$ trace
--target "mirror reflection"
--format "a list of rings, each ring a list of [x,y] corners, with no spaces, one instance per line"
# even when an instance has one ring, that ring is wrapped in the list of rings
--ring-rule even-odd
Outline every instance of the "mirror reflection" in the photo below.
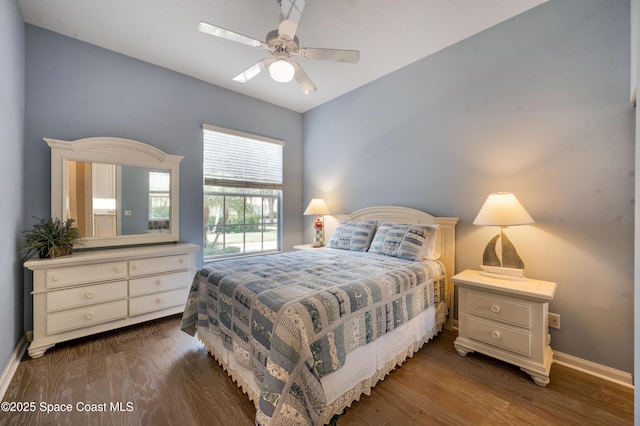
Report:
[[[171,218],[170,191],[171,183],[170,170],[89,162],[67,160],[67,186],[64,209],[67,217],[75,218],[81,237],[108,237],[154,233],[169,233],[171,229],[170,216]]]

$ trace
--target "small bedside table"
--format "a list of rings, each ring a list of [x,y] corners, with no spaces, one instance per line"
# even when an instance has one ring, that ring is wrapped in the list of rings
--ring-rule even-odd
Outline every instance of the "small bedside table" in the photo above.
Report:
[[[481,275],[480,271],[466,270],[451,278],[458,289],[458,308],[459,334],[454,343],[458,355],[465,356],[471,352],[477,351],[518,366],[532,377],[533,381],[541,387],[550,383],[549,374],[553,358],[548,330],[548,302],[554,299],[557,283],[530,279],[524,282],[493,278]]]
[[[316,247],[315,247],[311,244],[303,244],[301,245],[294,245],[293,248],[295,250],[301,250],[320,249],[326,246]]]

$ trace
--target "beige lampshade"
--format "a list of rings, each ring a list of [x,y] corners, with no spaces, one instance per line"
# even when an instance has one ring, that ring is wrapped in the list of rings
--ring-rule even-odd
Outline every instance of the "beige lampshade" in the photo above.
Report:
[[[472,224],[483,226],[512,226],[530,224],[535,222],[522,205],[517,199],[513,193],[507,192],[499,192],[490,194],[474,220]]]
[[[306,209],[303,214],[306,215],[329,215],[330,212],[324,200],[319,198],[313,198]]]

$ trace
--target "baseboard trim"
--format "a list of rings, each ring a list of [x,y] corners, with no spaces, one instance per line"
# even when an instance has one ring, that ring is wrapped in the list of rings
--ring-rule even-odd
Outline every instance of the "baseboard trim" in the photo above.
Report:
[[[20,340],[17,345],[8,363],[2,373],[2,375],[0,378],[0,400],[3,399],[13,377],[26,350],[28,345],[27,335],[25,334]]]
[[[553,362],[582,372],[633,389],[634,387],[632,374],[630,373],[615,369],[586,360],[570,355],[555,351],[554,352]]]
[[[615,369],[583,359],[557,351],[553,351],[553,362],[584,373],[624,386],[629,388],[634,389],[633,379],[633,375],[630,373]],[[454,319],[453,324],[454,330],[458,330],[458,320]]]

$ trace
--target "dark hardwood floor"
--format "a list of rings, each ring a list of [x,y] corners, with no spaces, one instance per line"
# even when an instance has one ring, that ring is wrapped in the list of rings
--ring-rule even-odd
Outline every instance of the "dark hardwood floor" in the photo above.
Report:
[[[237,388],[197,340],[179,330],[179,316],[164,319],[55,346],[38,359],[23,358],[3,401],[36,404],[25,408],[36,410],[24,412],[0,412],[0,425],[254,425],[255,406]],[[479,354],[460,357],[454,351],[455,332],[445,331],[374,388],[370,396],[364,396],[340,417],[338,426],[368,425],[633,425],[633,390],[557,365],[552,367],[550,384],[546,387],[537,386],[518,368]],[[46,404],[59,404],[49,414]]]

